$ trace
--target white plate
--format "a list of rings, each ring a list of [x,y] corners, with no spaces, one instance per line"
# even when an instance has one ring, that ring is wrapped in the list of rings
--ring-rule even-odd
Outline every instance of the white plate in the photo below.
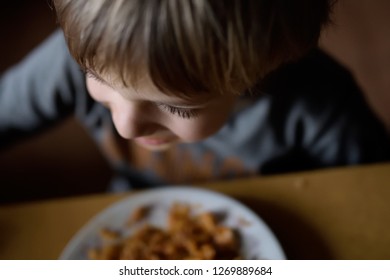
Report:
[[[113,229],[123,229],[129,218],[130,213],[141,206],[149,205],[153,207],[151,212],[147,219],[148,223],[165,228],[165,223],[167,214],[173,203],[181,202],[196,206],[194,210],[199,212],[210,211],[225,214],[224,225],[237,229],[242,240],[242,251],[244,259],[286,259],[285,255],[277,239],[269,228],[261,218],[248,208],[239,202],[229,197],[219,193],[199,188],[182,186],[183,187],[176,186],[172,187],[164,187],[140,192],[122,200],[105,209],[90,221],[75,235],[62,252],[60,259],[87,259],[86,254],[89,248],[98,246],[100,240],[98,234],[101,229],[107,227]]]

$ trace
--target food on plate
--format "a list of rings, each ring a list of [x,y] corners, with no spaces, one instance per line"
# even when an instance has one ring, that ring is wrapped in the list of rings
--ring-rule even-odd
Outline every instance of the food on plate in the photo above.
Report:
[[[221,224],[216,214],[209,212],[204,212],[194,216],[191,212],[191,207],[186,204],[175,203],[171,208],[168,214],[167,221],[167,228],[160,228],[150,224],[145,221],[148,213],[150,209],[145,207],[135,210],[130,216],[128,225],[133,227],[138,226],[132,234],[127,235],[120,231],[105,228],[101,230],[100,235],[102,242],[101,247],[89,249],[88,256],[91,259],[131,259],[135,260],[200,259],[206,260],[219,259],[241,259],[239,234],[233,229]]]

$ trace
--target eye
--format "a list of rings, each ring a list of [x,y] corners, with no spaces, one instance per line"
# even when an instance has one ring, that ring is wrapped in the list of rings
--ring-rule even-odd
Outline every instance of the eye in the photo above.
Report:
[[[172,106],[167,104],[161,103],[157,103],[157,106],[163,110],[168,112],[171,114],[176,115],[184,119],[189,119],[193,118],[197,116],[197,110],[195,109],[190,109]]]
[[[98,82],[106,85],[107,84],[106,81],[105,81],[101,78],[89,70],[88,69],[84,71],[84,72],[86,76],[86,77],[91,78]]]

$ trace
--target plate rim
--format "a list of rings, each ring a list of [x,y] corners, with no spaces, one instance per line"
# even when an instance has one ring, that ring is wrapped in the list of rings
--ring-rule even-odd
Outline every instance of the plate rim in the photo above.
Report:
[[[202,187],[190,185],[166,185],[153,188],[141,190],[137,190],[133,193],[129,192],[125,193],[125,197],[121,198],[115,202],[111,203],[96,213],[74,233],[60,253],[59,258],[61,260],[71,260],[70,256],[77,246],[80,243],[84,240],[90,230],[91,227],[94,227],[103,216],[124,204],[139,197],[144,197],[154,193],[169,192],[175,191],[190,192],[201,192],[202,194],[215,196],[227,201],[241,208],[255,218],[261,225],[273,242],[275,247],[278,249],[280,257],[279,260],[287,260],[286,255],[280,242],[273,231],[268,224],[264,221],[262,217],[241,201],[229,195],[222,192]]]

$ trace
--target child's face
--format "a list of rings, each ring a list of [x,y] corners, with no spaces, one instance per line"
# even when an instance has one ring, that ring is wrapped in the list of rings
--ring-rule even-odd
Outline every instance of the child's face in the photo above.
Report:
[[[233,108],[237,97],[226,95],[217,96],[213,95],[201,94],[190,101],[176,96],[168,96],[160,91],[148,80],[141,81],[137,89],[131,87],[125,88],[110,82],[110,79],[103,77],[97,78],[87,74],[87,87],[92,98],[101,103],[110,110],[114,124],[118,132],[123,138],[132,139],[140,145],[153,150],[160,150],[168,147],[175,142],[194,142],[205,138],[216,132],[225,122]]]

